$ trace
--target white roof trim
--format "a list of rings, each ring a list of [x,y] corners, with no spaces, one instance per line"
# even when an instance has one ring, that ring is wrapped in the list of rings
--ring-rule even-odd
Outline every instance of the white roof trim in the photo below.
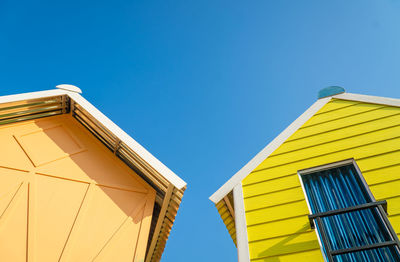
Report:
[[[12,95],[0,96],[0,104],[5,103],[20,101],[34,99],[44,98],[48,97],[59,96],[67,94],[67,91],[59,89],[54,89],[56,90],[50,90],[34,92],[20,94]]]
[[[342,94],[335,95],[317,100],[314,104],[281,133],[249,162],[232,177],[209,198],[216,204],[226,195],[233,190],[234,186],[238,184],[275,150],[321,108],[332,98],[346,100],[386,105],[391,106],[400,107],[400,99],[396,99],[383,97],[346,93],[340,93]]]
[[[80,95],[80,94],[62,89],[54,89],[56,90],[51,90],[28,93],[18,94],[14,95],[0,96],[0,103],[6,103],[34,99],[56,96],[67,95],[86,110],[90,114],[129,147],[158,172],[170,183],[180,190],[186,186],[186,182],[180,178],[151,154],[143,147],[108,118],[95,107]]]
[[[115,135],[124,143],[136,153],[145,161],[151,166],[179,190],[186,186],[186,182],[184,181],[163,164],[130,136],[114,123],[95,107],[78,93],[66,91],[71,99],[72,99],[86,110],[90,114],[109,130]]]
[[[260,164],[274,151],[296,131],[308,120],[331,99],[331,97],[327,97],[318,100],[300,116],[282,132],[271,142],[243,167],[221,187],[210,197],[210,200],[216,204],[226,195],[233,190],[234,187],[238,184]]]
[[[56,88],[61,89],[62,89],[78,93],[82,93],[81,89],[76,86],[68,84],[60,84],[62,85],[57,85]]]
[[[336,95],[332,96],[333,98],[347,100],[369,103],[379,104],[391,106],[400,107],[400,99],[382,97],[365,95],[348,93],[343,93]]]
[[[243,194],[243,189],[241,183],[238,183],[233,189],[233,194],[235,210],[235,225],[237,245],[238,258],[238,262],[250,262],[249,247],[248,243],[247,226],[246,220],[244,203]]]

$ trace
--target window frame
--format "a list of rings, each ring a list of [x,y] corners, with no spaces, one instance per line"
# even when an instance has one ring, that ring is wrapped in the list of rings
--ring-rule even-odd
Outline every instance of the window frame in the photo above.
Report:
[[[377,202],[370,189],[363,175],[354,158],[344,160],[335,162],[321,165],[309,168],[298,170],[297,172],[306,202],[310,215],[314,214],[312,211],[310,203],[304,185],[302,176],[330,169],[337,168],[348,165],[353,165],[356,171],[357,175],[365,189],[372,202],[371,203]],[[380,218],[384,223],[384,225],[389,234],[395,236],[392,236],[393,240],[398,243],[397,244],[400,252],[400,243],[396,233],[390,223],[387,217],[387,211],[383,209],[382,205],[375,206],[379,209],[378,215],[379,213]],[[324,250],[321,239],[319,230],[314,228],[320,247],[321,252],[325,261],[332,261],[326,256],[327,250]],[[384,219],[383,215],[386,215]]]

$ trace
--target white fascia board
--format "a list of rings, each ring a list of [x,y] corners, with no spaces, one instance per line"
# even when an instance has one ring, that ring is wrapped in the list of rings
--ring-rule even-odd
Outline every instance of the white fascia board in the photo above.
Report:
[[[295,132],[308,120],[319,110],[328,102],[331,100],[331,97],[327,97],[318,100],[291,124],[282,132],[271,142],[243,167],[210,197],[209,199],[216,204],[225,196],[232,191],[234,187],[238,184],[248,175],[259,165],[273,152]]]
[[[163,164],[143,147],[101,112],[89,102],[78,93],[66,91],[69,97],[82,107],[98,121],[130,148],[158,172],[170,183],[180,190],[186,186],[186,182],[184,181]]]
[[[235,223],[236,237],[238,257],[238,262],[249,262],[250,260],[249,247],[248,243],[247,226],[245,214],[244,200],[243,196],[242,185],[243,184],[239,183],[233,189],[234,206],[235,218]]]
[[[400,107],[400,99],[382,97],[365,95],[348,93],[343,93],[336,95],[332,96],[332,98],[338,99],[355,101],[369,103],[379,104],[391,106]]]
[[[54,89],[56,90],[50,90],[34,92],[19,94],[12,95],[0,96],[0,104],[14,102],[27,100],[43,98],[57,96],[61,96],[67,94],[67,91],[59,89]]]

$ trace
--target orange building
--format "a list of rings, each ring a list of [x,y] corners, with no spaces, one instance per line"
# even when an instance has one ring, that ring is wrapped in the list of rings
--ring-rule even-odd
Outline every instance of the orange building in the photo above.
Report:
[[[0,261],[41,261],[141,261],[152,262],[160,259],[185,189],[187,184],[165,166],[81,96],[79,88],[68,85],[59,85],[59,89],[0,97]]]

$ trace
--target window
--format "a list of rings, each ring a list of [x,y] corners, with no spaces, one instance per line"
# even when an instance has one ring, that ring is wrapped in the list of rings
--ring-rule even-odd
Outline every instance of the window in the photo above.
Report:
[[[331,261],[400,261],[400,243],[387,218],[386,211],[386,201],[375,201],[354,160],[348,160],[342,162],[305,170],[299,172],[310,211],[309,219],[312,227],[316,227],[325,259]]]

